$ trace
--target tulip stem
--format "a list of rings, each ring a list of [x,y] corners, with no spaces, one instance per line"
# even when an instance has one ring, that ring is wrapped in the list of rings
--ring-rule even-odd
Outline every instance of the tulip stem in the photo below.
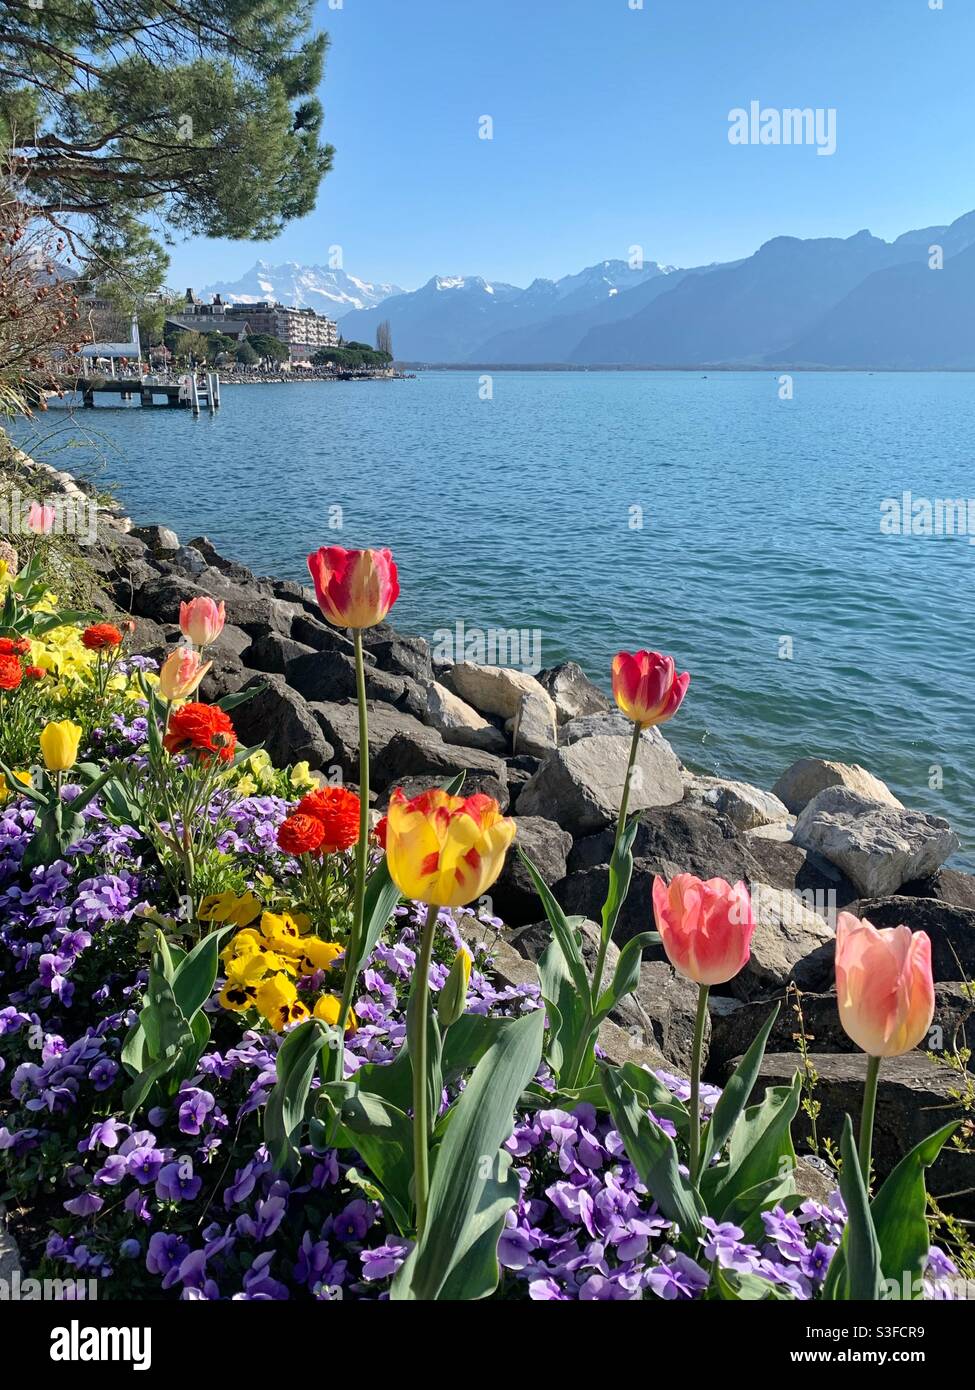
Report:
[[[699,1168],[701,1157],[700,1089],[702,1062],[703,1044],[709,992],[709,985],[700,984],[693,1042],[690,1101],[689,1152],[689,1169],[691,1184],[696,1187],[699,1180]]]
[[[859,1160],[865,1187],[869,1193],[874,1121],[876,1106],[880,1065],[881,1058],[868,1055],[866,1079],[864,1090],[859,1140]]]
[[[429,1187],[429,1156],[428,1149],[430,1128],[428,1064],[429,1004],[429,976],[439,908],[430,903],[422,931],[420,949],[417,957],[415,980],[416,997],[413,1003],[416,1021],[412,1062],[414,1176],[417,1242],[422,1238],[426,1222]]]
[[[345,976],[337,1026],[340,1037],[336,1079],[342,1080],[344,1068],[344,1039],[358,967],[358,955],[362,934],[368,854],[369,810],[369,757],[368,722],[362,637],[361,628],[353,632],[354,644],[359,732],[359,787],[360,807],[359,836],[356,845],[356,868],[353,904],[353,919],[345,955]]]
[[[639,723],[635,723],[629,751],[629,756],[621,796],[620,807],[610,864],[614,863],[625,825],[628,807],[631,780],[643,727]],[[604,969],[616,916],[608,920],[604,920],[598,955],[592,980],[591,993],[593,1010],[597,1006],[600,994]]]

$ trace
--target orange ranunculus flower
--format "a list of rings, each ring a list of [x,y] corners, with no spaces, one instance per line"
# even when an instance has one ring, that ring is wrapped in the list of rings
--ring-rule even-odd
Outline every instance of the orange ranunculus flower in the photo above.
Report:
[[[210,668],[213,662],[203,662],[199,653],[191,648],[179,646],[172,651],[160,668],[158,690],[163,698],[170,701],[186,699],[196,691]]]
[[[195,754],[206,764],[214,753],[224,763],[233,761],[236,747],[236,735],[230,718],[220,707],[201,703],[189,703],[175,710],[170,717],[168,731],[164,739],[164,747],[172,755],[183,752]]]
[[[409,800],[398,788],[390,798],[386,838],[387,863],[390,875],[405,897],[441,907],[457,907],[473,902],[493,884],[501,872],[506,853],[516,834],[515,822],[502,816],[497,801],[480,793],[463,799],[436,788]]]
[[[731,885],[721,878],[703,881],[690,874],[679,874],[667,885],[661,877],[655,877],[652,896],[656,921],[668,959],[679,973],[698,984],[711,986],[724,983],[733,978],[748,961],[754,924],[750,897],[744,882]]]
[[[314,583],[318,602],[326,619],[337,626],[360,629],[373,626],[383,621],[398,597],[399,589],[396,564],[389,549],[348,550],[335,546],[322,548],[307,557],[308,567]]]
[[[278,846],[286,853],[297,856],[306,853],[313,853],[321,850],[325,834],[323,824],[314,817],[301,812],[296,812],[286,818],[279,827],[276,835]]]
[[[612,684],[614,697],[619,707],[626,716],[642,727],[654,725],[667,721],[674,715],[681,704],[690,682],[689,673],[676,674],[674,658],[649,651],[639,651],[635,653],[620,652],[612,660]]]
[[[844,912],[837,916],[835,959],[836,982],[840,1020],[845,1032],[868,1055],[876,1058],[900,1056],[918,1045],[930,1029],[935,1004],[930,939],[924,931],[913,932],[905,925],[877,930],[869,921]]]
[[[81,640],[85,648],[96,652],[120,647],[123,639],[120,630],[112,624],[106,623],[92,624],[84,630]]]
[[[225,623],[225,603],[222,599],[218,602],[207,596],[198,596],[189,601],[182,601],[180,607],[179,625],[184,636],[197,647],[202,648],[214,642],[223,630]]]
[[[316,818],[323,827],[323,836],[319,846],[322,853],[334,853],[346,850],[358,842],[361,805],[359,796],[344,787],[336,786],[324,786],[303,795],[294,814]]]

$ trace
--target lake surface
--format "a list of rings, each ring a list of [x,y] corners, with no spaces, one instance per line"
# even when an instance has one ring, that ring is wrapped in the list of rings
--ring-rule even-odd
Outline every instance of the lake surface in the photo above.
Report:
[[[305,553],[321,544],[391,546],[399,565],[403,593],[393,615],[400,629],[432,635],[441,628],[537,630],[542,666],[572,657],[605,686],[613,652],[647,646],[670,653],[693,675],[688,699],[666,733],[690,765],[770,786],[796,756],[817,755],[862,763],[889,783],[904,802],[947,815],[964,841],[961,862],[975,868],[975,651],[972,640],[975,549],[967,535],[883,535],[882,500],[974,498],[975,377],[961,374],[795,374],[793,400],[781,400],[778,377],[767,373],[498,372],[490,400],[478,373],[430,373],[413,380],[225,387],[220,413],[194,420],[187,411],[97,408],[68,418],[53,409],[18,440],[37,456],[111,486],[136,520],[171,524],[184,540],[205,531],[222,551],[263,573],[305,579]]]

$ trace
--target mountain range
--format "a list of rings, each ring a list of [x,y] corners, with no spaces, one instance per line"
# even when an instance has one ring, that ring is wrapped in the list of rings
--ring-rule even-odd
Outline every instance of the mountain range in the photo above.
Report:
[[[913,230],[888,243],[864,230],[846,238],[774,238],[740,261],[687,268],[609,260],[558,280],[536,279],[525,289],[475,276],[436,276],[412,293],[344,277],[348,284],[319,278],[345,274],[300,266],[270,267],[261,262],[242,281],[218,289],[226,296],[246,301],[245,281],[289,285],[293,303],[311,303],[336,317],[340,312],[323,301],[330,294],[341,300],[341,332],[346,339],[373,342],[379,322],[389,319],[397,359],[406,362],[489,366],[538,365],[684,367],[820,367],[915,370],[975,368],[975,215],[972,211],[950,224]]]
[[[368,310],[388,297],[402,294],[400,287],[390,284],[373,284],[353,277],[341,269],[330,269],[316,265],[308,266],[293,261],[275,265],[259,259],[250,270],[234,282],[221,281],[206,286],[201,292],[205,299],[219,293],[227,303],[252,303],[269,300],[296,307],[311,307],[336,320],[353,310]]]

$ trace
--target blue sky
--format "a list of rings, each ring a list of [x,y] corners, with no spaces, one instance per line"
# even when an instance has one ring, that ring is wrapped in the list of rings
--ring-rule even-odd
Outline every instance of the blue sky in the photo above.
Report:
[[[611,0],[345,0],[334,10],[323,0],[316,12],[333,39],[323,86],[327,136],[336,148],[335,168],[322,185],[316,211],[269,244],[194,240],[174,247],[169,283],[179,287],[236,277],[260,258],[325,263],[329,245],[340,245],[348,272],[413,288],[435,274],[476,274],[524,285],[537,275],[557,277],[640,244],[647,258],[685,266],[746,255],[774,234],[847,236],[864,227],[889,239],[909,228],[950,221],[975,206],[975,102],[971,78],[975,31],[974,0],[944,0],[940,11],[919,0],[702,0]],[[811,147],[736,147],[728,143],[728,112],[755,99],[770,107],[836,107],[837,152],[823,158]],[[478,117],[493,117],[494,139],[477,139]]]

